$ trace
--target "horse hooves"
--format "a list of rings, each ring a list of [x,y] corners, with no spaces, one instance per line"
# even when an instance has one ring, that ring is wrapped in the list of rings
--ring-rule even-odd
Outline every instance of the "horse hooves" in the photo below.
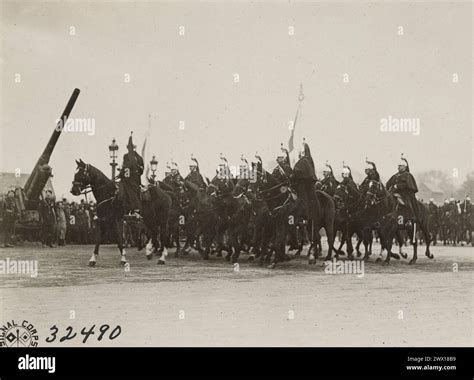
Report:
[[[254,255],[250,255],[248,258],[249,263],[250,262],[253,262],[255,260],[255,256]]]
[[[269,265],[266,267],[269,269],[274,269],[276,265],[274,264],[276,263],[273,263]]]
[[[324,261],[331,261],[332,259],[332,257],[328,255],[328,257],[327,255],[324,259]]]
[[[151,254],[147,254],[146,256],[147,260],[152,260],[153,255]]]
[[[395,253],[393,253],[392,252],[391,257],[395,259],[400,260],[400,255]]]
[[[380,257],[376,259],[376,262],[379,262],[383,260],[381,259]]]
[[[165,265],[165,261],[160,259],[161,260],[158,260],[157,264],[160,265]]]
[[[389,265],[390,261],[384,260],[382,264],[385,265]]]
[[[314,259],[310,259],[308,262],[309,265],[315,265],[316,264],[316,260]]]
[[[122,266],[125,266],[127,263],[127,261],[122,261],[120,262]]]
[[[425,254],[429,259],[433,259],[434,257],[434,255],[430,253],[425,253]]]
[[[410,259],[409,265],[412,265],[416,263],[416,259],[412,259],[411,261]]]
[[[89,261],[88,266],[91,267],[95,267],[96,263],[95,261]]]

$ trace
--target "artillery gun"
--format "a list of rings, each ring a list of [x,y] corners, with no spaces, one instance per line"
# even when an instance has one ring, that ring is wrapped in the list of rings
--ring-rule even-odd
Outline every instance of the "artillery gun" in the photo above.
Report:
[[[76,88],[73,92],[47,144],[44,150],[23,186],[16,186],[10,183],[10,186],[15,188],[15,200],[18,212],[18,218],[15,224],[17,234],[24,230],[37,230],[40,226],[40,217],[38,209],[39,204],[43,197],[43,190],[52,176],[52,170],[49,163],[52,153],[79,95],[80,90]],[[3,205],[3,199],[0,199],[0,205]],[[3,206],[0,211],[0,218],[3,211]],[[2,219],[0,225],[3,225],[3,218]]]

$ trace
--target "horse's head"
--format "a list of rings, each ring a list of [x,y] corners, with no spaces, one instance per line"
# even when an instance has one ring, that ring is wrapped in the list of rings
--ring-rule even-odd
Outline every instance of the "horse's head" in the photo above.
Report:
[[[334,192],[334,197],[333,195],[336,205],[336,210],[340,210],[344,208],[347,202],[349,195],[349,193],[346,185],[342,184],[339,184],[336,188]]]
[[[80,195],[85,188],[90,185],[91,181],[90,176],[90,170],[89,172],[90,165],[85,163],[81,159],[76,161],[77,166],[72,185],[73,185],[70,192],[75,196]]]
[[[382,196],[383,188],[380,182],[374,180],[370,180],[368,184],[365,200],[365,206],[366,208],[372,206],[377,202],[377,198],[381,198]]]

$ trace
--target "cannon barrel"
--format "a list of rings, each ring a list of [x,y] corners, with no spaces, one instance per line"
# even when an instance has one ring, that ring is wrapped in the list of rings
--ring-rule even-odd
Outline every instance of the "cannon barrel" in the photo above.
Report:
[[[24,192],[27,199],[33,201],[37,201],[47,181],[51,175],[51,169],[48,164],[52,153],[62,131],[79,95],[80,90],[76,88],[73,92],[45,148],[28,178],[24,187]]]

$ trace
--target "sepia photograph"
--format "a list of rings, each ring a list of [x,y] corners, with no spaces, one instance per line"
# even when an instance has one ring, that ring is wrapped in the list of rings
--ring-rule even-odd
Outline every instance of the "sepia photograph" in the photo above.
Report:
[[[117,359],[115,348],[139,361],[138,347],[145,348],[145,366],[161,365],[166,348],[277,348],[278,362],[299,349],[320,363],[328,354],[336,367],[375,355],[391,376],[456,376],[474,374],[466,356],[474,344],[473,135],[473,3],[469,1],[341,1],[159,0],[95,1],[0,0],[0,348],[0,361],[8,362],[0,376],[66,375],[75,370],[64,364],[103,360],[102,376]],[[229,361],[233,351],[213,351],[227,362],[260,361],[260,351],[238,351],[240,359]],[[348,375],[348,369],[332,368],[328,374]],[[64,348],[81,350],[62,359]],[[169,354],[183,357],[198,355],[197,351]]]

